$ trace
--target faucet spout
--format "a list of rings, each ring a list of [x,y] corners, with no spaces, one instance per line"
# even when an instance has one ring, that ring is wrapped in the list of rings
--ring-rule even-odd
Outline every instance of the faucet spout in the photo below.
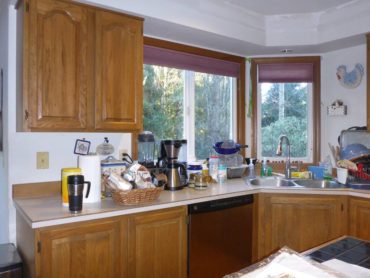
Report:
[[[287,136],[285,135],[281,135],[279,138],[278,146],[277,148],[276,155],[281,156],[282,154],[282,145],[284,140],[285,140],[287,147],[287,153],[285,169],[285,177],[287,178],[291,178],[291,163],[290,161],[291,155],[290,151],[291,147],[290,142]]]

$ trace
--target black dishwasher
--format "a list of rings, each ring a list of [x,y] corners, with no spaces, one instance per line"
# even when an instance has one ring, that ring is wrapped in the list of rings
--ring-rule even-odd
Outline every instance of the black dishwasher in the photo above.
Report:
[[[193,278],[201,277],[204,278],[208,277],[217,278],[239,270],[251,264],[252,248],[252,227],[253,195],[241,196],[189,205],[188,208],[189,215],[188,238],[188,277]]]

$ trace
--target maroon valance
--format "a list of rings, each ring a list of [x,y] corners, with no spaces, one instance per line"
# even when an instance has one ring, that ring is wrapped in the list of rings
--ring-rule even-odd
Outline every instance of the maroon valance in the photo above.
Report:
[[[168,49],[146,45],[144,45],[144,64],[147,64],[163,66],[200,72],[233,77],[239,77],[240,71],[240,63],[235,62],[202,56],[184,52]]]
[[[274,63],[270,64],[258,64],[258,82],[280,83],[295,82],[313,82],[313,63]]]

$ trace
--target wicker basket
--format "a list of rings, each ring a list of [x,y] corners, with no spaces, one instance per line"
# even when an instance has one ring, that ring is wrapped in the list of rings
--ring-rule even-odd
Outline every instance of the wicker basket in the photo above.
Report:
[[[112,188],[113,187],[109,185],[108,181],[107,184],[110,188],[112,192],[112,197],[115,203],[121,205],[134,205],[150,203],[158,199],[159,195],[163,191],[163,187],[148,188],[144,189],[121,190],[117,190]]]

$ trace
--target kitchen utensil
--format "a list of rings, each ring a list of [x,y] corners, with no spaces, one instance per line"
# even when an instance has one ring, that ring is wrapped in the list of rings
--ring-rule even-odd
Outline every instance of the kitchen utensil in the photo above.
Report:
[[[226,155],[234,154],[240,151],[240,148],[246,148],[249,146],[247,145],[243,145],[237,144],[232,140],[225,140],[227,141],[216,142],[213,147],[215,151],[219,154]]]
[[[83,198],[84,194],[83,193],[84,188],[84,184],[88,184],[87,185],[86,195],[85,198],[88,198],[90,192],[91,184],[89,181],[84,181],[84,176],[82,175],[71,175],[67,177],[68,184],[68,188],[69,206],[69,210],[74,213],[78,213],[82,210]]]
[[[155,146],[156,146],[154,136],[152,132],[148,131],[144,131],[138,135],[137,141],[138,143],[138,163],[148,168],[153,168],[154,166]]]
[[[161,157],[158,161],[158,165],[164,168],[167,176],[167,184],[165,185],[165,189],[170,190],[178,190],[182,188],[187,185],[187,173],[185,164],[178,162],[178,157],[180,150],[182,146],[182,140],[162,140],[161,143]]]
[[[80,175],[81,173],[81,169],[79,168],[63,168],[62,171],[62,202],[63,206],[67,207],[69,206],[68,193],[68,182],[67,180],[68,176],[73,175]]]
[[[341,154],[341,159],[354,160],[356,160],[365,156],[370,156],[370,151],[365,145],[361,144],[351,144],[342,149]]]
[[[337,178],[338,182],[342,184],[346,184],[348,176],[348,169],[342,168],[337,168]]]

